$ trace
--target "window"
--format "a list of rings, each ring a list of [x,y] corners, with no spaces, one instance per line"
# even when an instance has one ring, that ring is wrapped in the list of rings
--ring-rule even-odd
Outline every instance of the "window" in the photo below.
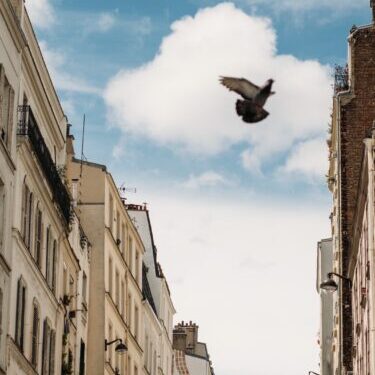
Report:
[[[84,271],[83,270],[82,283],[82,300],[84,304],[87,304],[87,277]]]
[[[50,285],[53,291],[54,292],[55,292],[56,282],[56,265],[57,247],[57,242],[55,239],[53,242],[52,255],[51,274],[51,281]]]
[[[123,281],[121,283],[121,313],[123,318],[125,319],[125,285]]]
[[[120,215],[119,211],[116,211],[116,239],[121,241],[120,226]],[[121,243],[120,241],[119,246]],[[117,242],[118,244],[118,241]]]
[[[115,278],[115,302],[118,308],[119,310],[120,308],[120,302],[119,295],[120,297],[119,284],[119,273],[116,269]]]
[[[68,274],[67,269],[65,264],[64,263],[63,270],[63,295],[67,295],[67,286]]]
[[[108,356],[108,360],[111,365],[112,365],[112,347],[110,344],[108,347],[107,345]],[[108,342],[111,342],[112,340],[112,327],[111,323],[109,323],[108,330]]]
[[[113,272],[112,267],[112,258],[109,258],[108,265],[108,290],[112,298],[112,292],[113,294],[112,287]]]
[[[51,326],[47,318],[46,320],[45,318],[43,326],[43,333],[42,356],[42,370],[41,375],[54,375],[55,365],[55,331],[51,329]]]
[[[75,281],[72,275],[70,275],[69,282],[69,287],[70,305],[70,309],[73,310],[75,309],[76,298],[73,297],[76,297],[75,282]]]
[[[138,339],[139,319],[139,310],[137,306],[135,306],[135,313],[134,320],[135,318],[134,325],[134,335],[136,339]]]
[[[139,268],[140,270],[139,261],[139,252],[137,248],[135,251],[135,278],[138,284],[140,284],[140,280],[139,273],[140,275]]]
[[[147,333],[145,336],[145,344],[144,351],[145,355],[144,360],[144,366],[145,366],[147,370],[148,368],[148,359],[149,351],[148,353],[149,339]]]
[[[80,354],[79,369],[79,375],[84,375],[85,373],[85,343],[84,343],[81,338],[80,350]]]
[[[131,314],[132,306],[131,294],[128,294],[128,299],[127,316],[127,323],[130,330],[131,330],[132,324],[132,318]]]
[[[156,375],[156,350],[154,350],[153,359],[153,375]]]
[[[45,271],[45,275],[48,285],[51,275],[50,276],[51,271],[51,265],[50,267],[52,257],[51,250],[51,233],[50,226],[48,226],[46,230],[46,239],[45,243],[46,249],[46,258]]]
[[[17,294],[17,301],[16,314],[15,337],[15,341],[20,350],[23,352],[24,346],[24,332],[25,314],[26,286],[22,278],[18,279]]]
[[[39,330],[40,318],[39,309],[38,305],[36,301],[34,301],[33,306],[32,328],[31,352],[31,362],[34,368],[37,368],[38,362],[39,337]]]
[[[1,100],[1,110],[0,137],[7,147],[9,150],[11,146],[12,137],[13,119],[14,95],[14,91],[9,83],[8,79],[4,74],[4,70],[1,65],[1,79],[0,77],[1,90],[0,94]]]
[[[33,207],[33,195],[26,184],[24,183],[23,187],[22,208],[22,226],[21,231],[22,237],[27,248],[31,251],[31,239]]]
[[[4,238],[3,239],[4,235],[5,213],[5,191],[3,182],[0,179],[0,252],[3,248]]]
[[[1,288],[0,289],[0,346],[1,344],[2,327],[2,322],[3,306],[3,292]]]
[[[43,231],[42,222],[42,213],[41,211],[38,207],[36,211],[35,222],[35,238],[34,253],[34,257],[37,264],[40,269],[41,269],[41,262],[42,256],[41,258],[42,246],[42,235]]]
[[[112,235],[113,233],[113,219],[114,221],[113,214],[113,198],[111,194],[109,196],[109,227],[111,231]]]
[[[131,237],[129,235],[129,241],[128,252],[129,260],[128,258],[128,263],[130,271],[131,272],[133,272],[133,242]]]
[[[128,367],[127,365],[128,369],[127,367],[128,373],[128,375],[132,375],[132,361],[130,355],[128,355],[128,365],[127,363]]]
[[[154,343],[150,342],[150,348],[149,352],[148,359],[147,367],[150,373],[152,370],[152,358],[153,348],[153,344]]]
[[[115,367],[117,371],[119,368],[119,357],[121,357],[121,355],[120,355],[115,352]],[[119,336],[117,333],[117,331],[115,336],[116,340]]]
[[[126,242],[125,233],[125,226],[126,225],[122,224],[121,229],[121,241],[120,248],[123,255],[124,257],[125,255],[125,240]]]

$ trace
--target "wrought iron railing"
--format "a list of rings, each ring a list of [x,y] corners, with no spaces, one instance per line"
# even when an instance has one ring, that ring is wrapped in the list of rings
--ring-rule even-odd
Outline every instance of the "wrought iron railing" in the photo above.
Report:
[[[349,89],[349,76],[348,65],[346,64],[345,66],[335,65],[334,76],[334,89],[336,95],[338,92],[345,91]]]
[[[28,137],[43,172],[48,182],[53,194],[53,198],[59,207],[67,225],[69,224],[71,211],[71,200],[67,189],[61,179],[57,169],[35,119],[30,106],[18,106],[18,124],[17,135]]]

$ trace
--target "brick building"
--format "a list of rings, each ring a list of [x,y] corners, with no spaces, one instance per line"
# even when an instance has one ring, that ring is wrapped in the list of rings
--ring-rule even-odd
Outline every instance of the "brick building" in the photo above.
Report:
[[[358,188],[365,172],[362,170],[363,160],[364,139],[368,136],[375,118],[375,28],[373,23],[366,26],[357,27],[353,26],[350,32],[348,40],[349,44],[348,63],[347,68],[336,70],[331,132],[330,147],[330,164],[328,178],[328,184],[333,196],[333,209],[331,217],[333,246],[333,267],[332,271],[351,279],[355,278],[355,272],[360,272],[357,267],[368,267],[367,263],[358,262],[359,256],[365,257],[368,252],[368,243],[365,249],[358,251],[358,241],[353,240],[358,233],[359,218],[358,208],[363,192]],[[367,329],[365,336],[369,334],[367,323],[360,328],[353,325],[353,311],[356,322],[363,314],[356,314],[358,307],[357,283],[354,279],[354,288],[351,288],[351,283],[338,279],[339,289],[334,293],[332,346],[333,356],[333,374],[347,374],[352,372],[354,367],[358,374],[370,374],[368,365],[357,366],[355,358],[356,353],[355,348],[358,334]],[[361,239],[365,227],[361,226]],[[371,349],[366,345],[366,351]],[[355,364],[353,368],[353,355]],[[370,209],[373,210],[373,202]],[[371,6],[375,6],[371,1]]]

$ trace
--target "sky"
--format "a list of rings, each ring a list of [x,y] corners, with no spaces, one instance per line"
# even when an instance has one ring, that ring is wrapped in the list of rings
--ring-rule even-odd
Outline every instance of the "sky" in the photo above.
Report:
[[[326,140],[332,100],[332,73],[334,65],[346,63],[348,33],[353,24],[360,25],[370,23],[369,0],[240,0],[229,2],[210,0],[26,0],[26,5],[34,26],[44,57],[76,139],[76,155],[80,158],[83,114],[86,118],[84,157],[108,166],[118,184],[128,187],[128,203],[148,202],[159,259],[167,276],[177,312],[176,321],[193,320],[200,326],[199,339],[207,343],[217,375],[269,375],[280,372],[296,375],[319,370],[317,337],[319,329],[319,302],[315,282],[317,241],[330,236],[329,219],[331,200],[325,180],[328,165]],[[234,112],[236,96],[218,83],[219,75],[245,77],[260,85],[270,78],[275,79],[275,93],[265,105],[271,115],[260,124],[243,124]]]

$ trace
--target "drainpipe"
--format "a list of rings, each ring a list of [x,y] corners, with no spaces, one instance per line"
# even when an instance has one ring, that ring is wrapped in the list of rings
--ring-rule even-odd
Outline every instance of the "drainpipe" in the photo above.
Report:
[[[368,308],[370,313],[369,316],[370,335],[369,339],[370,343],[370,352],[374,353],[370,357],[370,373],[374,374],[375,368],[374,358],[375,336],[374,308],[375,296],[375,289],[372,280],[374,280],[375,275],[374,268],[375,263],[374,244],[374,168],[374,163],[375,131],[375,122],[374,120],[372,130],[372,140],[366,140],[366,149],[368,161],[368,202],[367,206],[368,216],[368,241],[369,263],[370,272],[369,293],[369,303]]]

